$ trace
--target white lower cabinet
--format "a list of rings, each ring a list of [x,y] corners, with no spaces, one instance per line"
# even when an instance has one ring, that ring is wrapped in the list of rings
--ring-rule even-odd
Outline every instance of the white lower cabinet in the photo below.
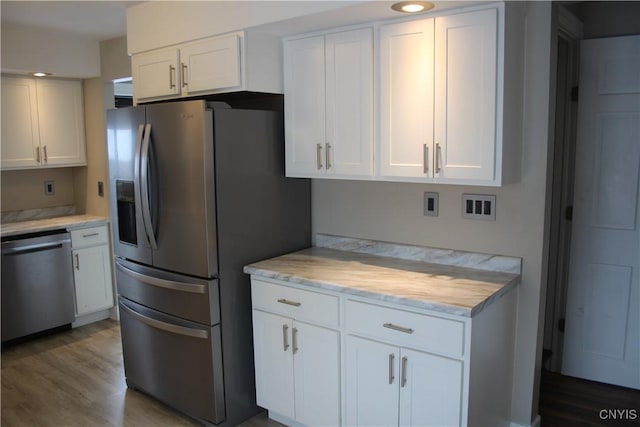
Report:
[[[256,395],[258,405],[269,410],[271,416],[276,418],[283,417],[285,422],[294,421],[303,425],[314,426],[340,426],[340,336],[339,331],[298,320],[283,313],[295,310],[300,310],[300,317],[314,317],[312,313],[304,313],[307,306],[322,305],[322,301],[316,304],[314,292],[297,291],[296,297],[301,293],[303,298],[294,299],[287,292],[290,288],[260,282],[256,286],[255,281],[252,289],[266,287],[278,293],[273,294],[273,302],[282,306],[281,313],[270,313],[254,308],[257,306],[270,307],[272,302],[261,300],[261,289],[252,293],[254,302],[253,319],[253,327],[256,379]],[[335,304],[337,309],[337,298],[331,297]]]
[[[462,361],[422,352],[416,351],[350,335],[346,339],[346,424],[350,426],[392,425],[411,426],[459,426],[461,422],[462,387],[463,365]]]
[[[114,302],[110,251],[107,225],[96,227],[71,231],[76,304],[76,315],[80,316],[113,307]]]
[[[346,293],[325,291],[314,287],[309,292],[304,286],[273,279],[253,278],[252,283],[253,323],[257,403],[269,411],[269,417],[291,426],[380,426],[463,427],[510,426],[511,398],[516,292],[510,292],[471,317],[391,303],[373,298],[355,297]]]

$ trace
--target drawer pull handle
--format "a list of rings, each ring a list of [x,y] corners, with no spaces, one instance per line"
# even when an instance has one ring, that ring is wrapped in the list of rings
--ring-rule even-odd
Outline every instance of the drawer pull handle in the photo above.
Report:
[[[277,302],[280,303],[297,307],[301,306],[301,303],[299,302],[289,300],[282,298],[283,299],[278,299]]]
[[[401,387],[405,387],[405,386],[407,382],[407,364],[408,360],[407,357],[403,357],[402,359],[402,363],[401,382]]]
[[[385,323],[384,322],[383,327],[397,331],[409,334],[411,334],[415,331],[413,329],[400,326],[390,323]]]
[[[393,384],[394,380],[395,380],[394,371],[394,361],[395,357],[394,353],[390,353],[392,354],[389,354],[389,384]]]
[[[85,238],[97,236],[100,234],[96,232],[95,233],[85,234],[82,235],[83,238]]]
[[[288,325],[284,324],[282,330],[283,328],[283,351],[287,351],[289,347],[288,338]]]

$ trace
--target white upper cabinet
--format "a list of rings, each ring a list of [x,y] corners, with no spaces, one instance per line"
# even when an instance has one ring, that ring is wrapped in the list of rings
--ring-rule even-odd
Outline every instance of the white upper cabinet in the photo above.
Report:
[[[180,93],[180,87],[178,82],[179,58],[179,50],[175,48],[170,48],[131,56],[133,89],[135,96],[139,99],[179,95]]]
[[[334,178],[471,185],[498,186],[519,180],[521,155],[524,30],[524,8],[516,1],[468,8],[411,20],[400,20],[372,24],[378,36],[372,48],[370,30],[356,30],[319,34],[285,41],[285,114],[287,175],[297,177]],[[375,59],[375,82],[369,66],[371,53]],[[373,104],[375,120],[370,119]]]
[[[497,8],[482,11],[439,17],[435,19],[435,76],[434,141],[435,147],[434,176],[444,179],[454,179],[491,182],[495,179],[495,157],[500,155],[500,145],[496,138],[497,94]]]
[[[240,91],[251,91],[275,93],[282,93],[282,88],[280,44],[275,37],[256,33],[240,32],[227,35],[214,37],[132,55],[132,68],[133,94],[136,102],[144,102],[206,94]]]
[[[495,163],[501,159],[501,141],[497,140],[496,121],[498,116],[497,101],[498,8],[450,15],[382,26],[380,32],[380,86],[381,106],[379,174],[380,178],[403,179],[409,178],[414,181],[469,184],[500,185],[500,178],[496,173]]]
[[[181,75],[182,87],[189,95],[208,90],[216,90],[228,88],[239,88],[242,82],[241,77],[240,38],[237,34],[222,38],[218,38],[190,44],[181,49]]]
[[[34,79],[20,78],[11,78],[2,76],[2,95],[2,144],[1,148],[2,160],[2,169],[35,167],[39,165],[36,156],[40,146],[36,86]]]
[[[366,28],[286,41],[284,46],[286,171],[288,177],[358,177],[365,178],[372,176],[373,164],[372,152],[373,142],[373,40],[372,29]]]
[[[43,167],[61,167],[86,165],[82,87],[80,81],[47,79],[37,80],[26,78],[2,76],[2,169],[25,169]]]
[[[433,59],[434,19],[425,19],[421,20],[386,25],[380,28],[380,101],[379,177],[410,177],[421,178],[433,176],[433,125],[434,63]]]

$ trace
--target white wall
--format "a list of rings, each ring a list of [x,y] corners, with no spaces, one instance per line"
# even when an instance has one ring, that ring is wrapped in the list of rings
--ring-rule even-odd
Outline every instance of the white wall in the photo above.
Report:
[[[100,63],[99,42],[77,37],[56,31],[35,28],[7,23],[3,23],[1,27],[1,63],[3,72],[22,74],[35,71],[41,71],[53,73],[56,77],[87,78],[100,76]]]
[[[551,28],[551,2],[532,2],[528,4],[525,90],[524,137],[522,159],[522,174],[520,182],[497,189],[473,187],[352,181],[312,180],[312,225],[314,233],[324,233],[420,245],[523,257],[523,279],[519,290],[517,336],[515,355],[512,421],[528,426],[536,416],[539,384],[539,368],[543,327],[545,271],[545,215],[549,130],[553,126],[549,123]],[[461,197],[464,192],[496,195],[496,222],[491,222],[461,219]],[[438,192],[440,197],[440,217],[423,217],[423,194],[426,190]]]
[[[127,8],[127,30],[128,52],[132,54],[206,37],[245,29],[292,18],[344,7],[358,2],[350,1],[319,1],[219,1],[199,2],[163,1],[144,2]]]

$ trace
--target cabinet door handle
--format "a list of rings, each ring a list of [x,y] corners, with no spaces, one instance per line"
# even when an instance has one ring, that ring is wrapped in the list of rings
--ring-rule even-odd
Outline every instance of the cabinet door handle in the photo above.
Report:
[[[330,159],[330,155],[331,145],[332,144],[328,143],[326,145],[326,169],[328,170],[332,167]]]
[[[287,299],[281,298],[283,299],[278,299],[277,302],[280,303],[297,307],[301,307],[301,303],[296,301],[292,301]]]
[[[85,238],[97,236],[100,234],[96,232],[93,233],[87,234],[83,234],[82,237]]]
[[[80,270],[79,258],[79,254],[76,253],[75,256],[76,265],[75,266],[76,270]]]
[[[394,361],[395,357],[394,353],[390,353],[392,354],[389,354],[389,384],[393,384],[394,380],[395,380],[394,371]]]
[[[441,155],[441,148],[440,144],[436,143],[436,149],[435,168],[435,173],[439,173],[441,171],[441,167],[440,163],[441,163],[440,159]]]
[[[186,78],[187,72],[186,74],[187,69],[187,65],[183,63],[182,64],[181,76],[182,78],[182,86],[183,88],[188,86],[187,80]]]
[[[175,68],[173,65],[169,65],[169,85],[170,89],[174,89],[176,86],[174,80]]]
[[[283,328],[283,351],[287,351],[289,347],[288,338],[288,325],[284,324],[282,330]]]
[[[298,329],[294,327],[292,330],[292,338],[293,350],[292,348],[293,354],[296,354],[298,350],[297,336],[298,330]]]
[[[322,164],[322,144],[318,143],[317,146],[317,168],[318,170],[322,169],[323,165]]]
[[[44,161],[46,164],[48,161],[47,146],[45,145],[44,147],[43,145]]]
[[[40,147],[38,147],[40,146],[36,147],[36,157],[37,163],[40,163],[41,159],[40,154]]]
[[[426,174],[427,174],[429,170],[428,163],[428,148],[427,144],[423,144],[423,173]]]
[[[409,334],[411,334],[415,331],[411,328],[408,328],[400,326],[390,323],[385,323],[384,322],[383,327],[397,331]]]
[[[402,362],[401,383],[401,387],[403,387],[406,385],[407,381],[407,363],[408,361],[406,356],[402,358]]]

